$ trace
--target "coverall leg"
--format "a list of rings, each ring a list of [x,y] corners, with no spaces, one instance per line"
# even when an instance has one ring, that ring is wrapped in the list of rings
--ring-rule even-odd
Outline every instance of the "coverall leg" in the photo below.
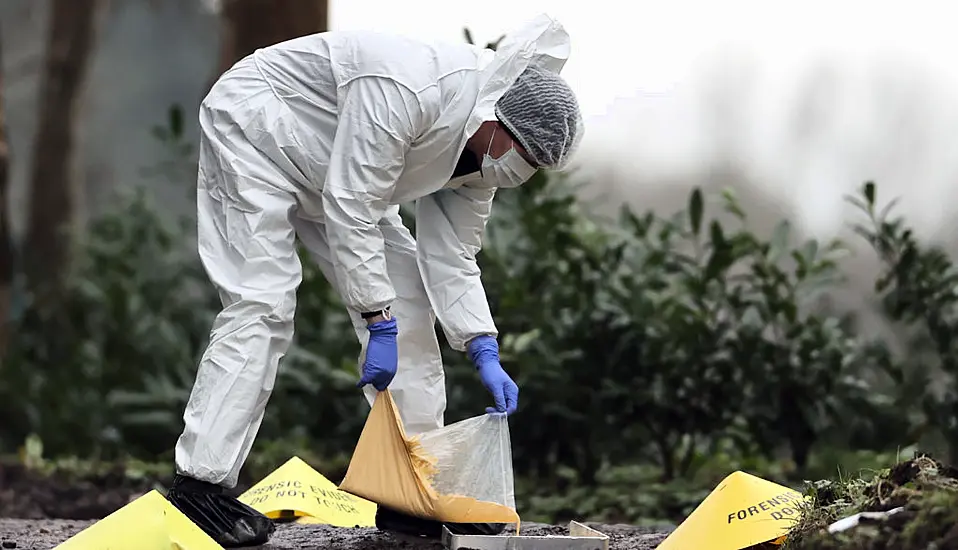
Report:
[[[177,472],[205,481],[233,488],[260,426],[281,358],[286,354],[292,339],[297,290],[302,278],[301,264],[295,248],[295,234],[292,221],[297,205],[294,187],[285,175],[250,143],[239,127],[220,112],[203,106],[199,117],[201,133],[197,194],[198,214],[198,251],[205,270],[217,289],[223,306],[212,326],[209,344],[199,363],[196,379],[184,415],[185,428],[174,449]]]

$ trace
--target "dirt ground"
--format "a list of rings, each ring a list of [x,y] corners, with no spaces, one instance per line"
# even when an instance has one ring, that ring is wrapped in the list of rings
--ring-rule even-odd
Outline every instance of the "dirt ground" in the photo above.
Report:
[[[168,479],[132,478],[121,469],[77,477],[58,474],[41,476],[28,470],[21,465],[0,462],[0,519],[0,535],[0,550],[48,550],[152,489],[155,481],[167,486]],[[280,524],[269,545],[261,550],[339,549],[346,550],[441,550],[441,543],[390,534],[373,529],[340,529],[319,525]],[[610,548],[616,550],[638,550],[655,549],[667,533],[655,533],[653,529],[619,525],[589,524],[610,537]],[[558,527],[531,523],[522,525],[522,533],[532,535],[557,535],[568,534],[567,526]],[[242,480],[246,486],[251,480]]]
[[[309,549],[366,550],[443,550],[439,542],[414,540],[381,532],[373,528],[363,529],[342,529],[319,525],[284,524],[279,526],[270,543],[259,548],[263,550],[302,550]],[[27,550],[49,550],[90,525],[94,521],[0,519],[0,549]],[[667,535],[663,533],[650,533],[645,529],[628,526],[588,524],[610,536],[610,550],[653,550]],[[532,524],[523,527],[522,533],[532,535],[548,535],[567,534],[567,529],[546,525]]]
[[[27,470],[22,465],[0,463],[0,519],[0,533],[0,550],[49,550],[152,488],[155,481],[165,484],[170,480],[134,479],[119,469],[79,478],[56,474],[43,477]],[[261,550],[337,549],[348,550],[441,550],[442,544],[393,535],[373,529],[340,529],[319,525],[281,524],[270,544]],[[654,549],[667,535],[649,529],[622,525],[592,525],[610,536],[610,548],[617,550],[639,550]],[[523,524],[522,534],[538,535],[549,534],[568,534],[567,526],[559,527],[537,524]]]

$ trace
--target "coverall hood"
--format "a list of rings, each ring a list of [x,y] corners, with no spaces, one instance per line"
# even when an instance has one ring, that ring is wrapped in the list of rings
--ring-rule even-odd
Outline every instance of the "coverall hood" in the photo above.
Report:
[[[532,63],[559,74],[564,67],[572,50],[570,36],[561,24],[547,14],[541,14],[506,35],[495,51],[485,50],[479,60],[481,69],[479,93],[475,107],[463,130],[466,140],[475,133],[483,122],[496,120],[495,104],[516,81],[521,73]]]

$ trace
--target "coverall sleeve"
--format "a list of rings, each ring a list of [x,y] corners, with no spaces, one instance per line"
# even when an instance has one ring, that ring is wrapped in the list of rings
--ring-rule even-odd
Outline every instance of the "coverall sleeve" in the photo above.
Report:
[[[420,269],[431,304],[452,348],[458,351],[465,351],[467,343],[474,337],[482,335],[498,336],[483,286],[476,257],[482,246],[482,234],[491,211],[495,189],[471,188],[464,186],[457,189],[445,189],[417,200],[416,217],[417,246]]]
[[[418,133],[423,116],[417,96],[391,79],[379,77],[361,77],[350,82],[340,96],[338,128],[333,142],[327,174],[322,193],[327,238],[341,296],[348,307],[361,312],[382,310],[395,299],[396,295],[387,272],[383,236],[378,225],[390,204],[396,183],[403,170],[405,155]]]

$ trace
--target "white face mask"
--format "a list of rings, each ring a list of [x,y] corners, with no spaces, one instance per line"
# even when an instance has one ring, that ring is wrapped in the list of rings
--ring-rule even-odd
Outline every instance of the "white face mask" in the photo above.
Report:
[[[481,170],[483,182],[490,186],[505,188],[515,188],[529,180],[536,172],[536,168],[530,165],[518,152],[514,146],[508,151],[497,159],[492,158],[489,153],[497,128],[495,128],[481,166]]]

